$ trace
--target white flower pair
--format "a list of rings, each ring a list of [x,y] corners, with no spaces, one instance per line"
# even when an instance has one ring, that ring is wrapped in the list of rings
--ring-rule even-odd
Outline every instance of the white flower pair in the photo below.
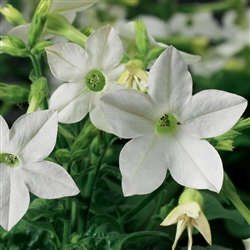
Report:
[[[121,151],[119,164],[122,175],[122,186],[124,195],[144,194],[149,193],[159,187],[166,177],[167,169],[169,169],[172,176],[179,184],[198,189],[207,189],[218,192],[221,188],[223,179],[223,171],[222,164],[219,154],[204,138],[210,138],[223,134],[232,128],[244,111],[248,102],[243,98],[237,95],[217,90],[204,90],[192,96],[192,79],[186,65],[177,50],[171,46],[159,57],[150,70],[148,78],[148,95],[133,89],[117,89],[122,87],[117,85],[117,81],[124,68],[119,64],[123,54],[122,44],[114,29],[108,26],[99,29],[88,38],[85,50],[74,44],[69,43],[51,46],[46,49],[49,63],[52,72],[58,79],[68,82],[58,88],[52,96],[50,102],[50,108],[58,111],[60,122],[70,123],[79,121],[89,112],[91,121],[97,128],[117,135],[122,138],[133,138]]]

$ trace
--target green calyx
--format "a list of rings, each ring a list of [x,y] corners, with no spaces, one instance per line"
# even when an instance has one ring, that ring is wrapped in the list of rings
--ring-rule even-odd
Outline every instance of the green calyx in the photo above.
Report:
[[[92,91],[97,92],[101,91],[104,87],[106,82],[104,75],[99,71],[97,70],[93,70],[87,74],[86,79],[86,84],[88,88]]]
[[[160,118],[156,124],[156,130],[158,134],[174,134],[176,132],[177,128],[178,122],[175,117],[171,114],[165,114]]]
[[[0,163],[4,163],[11,167],[19,166],[20,164],[18,159],[17,156],[11,154],[5,153],[1,154],[0,155]]]

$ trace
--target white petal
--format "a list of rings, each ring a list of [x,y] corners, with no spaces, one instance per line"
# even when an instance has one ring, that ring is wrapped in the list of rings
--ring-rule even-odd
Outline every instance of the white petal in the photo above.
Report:
[[[60,44],[47,47],[45,49],[47,53],[48,61],[50,69],[55,77],[63,81],[68,82],[72,82],[78,79],[84,78],[88,72],[92,67],[91,66],[86,53],[83,48],[76,44],[70,43],[63,43],[65,44]]]
[[[29,204],[29,193],[27,188],[25,184],[20,177],[20,168],[16,167],[12,168],[0,162],[0,223],[3,228],[8,231],[21,219],[26,212],[28,208]]]
[[[201,211],[200,210],[200,215],[198,219],[197,220],[193,220],[193,224],[197,229],[203,236],[208,243],[208,244],[212,245],[212,238],[209,224],[203,212]]]
[[[186,216],[194,218],[198,218],[199,214],[199,213],[201,210],[199,206],[196,202],[190,202],[190,203],[179,205],[172,210],[160,225],[163,226],[168,226],[176,223],[180,220],[183,220]]]
[[[64,123],[74,123],[79,121],[83,119],[89,111],[91,107],[92,99],[94,92],[90,91],[84,81],[81,83],[66,83],[60,86],[52,95],[50,100],[49,107],[51,109],[57,110],[58,114],[58,121]]]
[[[57,0],[58,1],[53,1],[53,2],[50,8],[50,13],[53,12],[60,13],[64,13],[70,11],[78,12],[86,9],[93,5],[95,3],[99,1],[97,0],[87,0],[75,1]]]
[[[217,192],[219,192],[221,188],[223,180],[223,170],[222,163],[220,157],[218,153],[208,142],[204,140],[200,140],[196,137],[186,135],[186,131],[185,131],[180,128],[178,132],[175,136],[176,139],[168,140],[164,146],[166,151],[167,164],[173,178],[180,184],[187,187],[198,189],[208,189]]]
[[[97,69],[101,71],[105,71],[115,67],[119,64],[123,56],[123,46],[121,41],[116,31],[110,26],[107,26],[100,28],[91,34],[87,40],[86,45],[86,50],[90,60],[93,66]]]
[[[95,127],[106,132],[115,134],[114,130],[112,126],[105,116],[102,108],[99,101],[98,100],[95,104],[95,107],[91,110],[89,114],[91,122],[92,122]]]
[[[13,125],[10,131],[10,143],[15,152],[11,152],[18,157],[21,162],[33,162],[38,161],[43,159],[49,155],[53,149],[56,142],[57,130],[57,113],[51,110],[44,111],[39,111],[24,115],[17,119]]]
[[[172,247],[172,250],[174,250],[176,248],[177,244],[177,243],[183,232],[188,225],[189,223],[189,219],[186,219],[182,220],[177,223],[177,227],[176,232],[174,243]]]
[[[32,193],[41,198],[47,198],[49,199],[75,195],[79,193],[79,189],[78,188],[71,177],[64,168],[52,162],[46,161],[42,161],[35,163],[28,163],[22,166],[21,176],[31,193]]]
[[[198,62],[199,60],[200,62],[201,56],[191,54],[181,51],[179,51],[180,54],[182,58],[187,65],[190,65]]]
[[[149,73],[148,84],[148,94],[156,101],[161,104],[162,110],[162,115],[169,112],[173,114],[178,118],[181,109],[184,107],[191,97],[192,91],[192,79],[190,74],[187,69],[187,65],[185,64],[178,51],[174,47],[170,46],[167,50],[163,52],[153,65]]]
[[[223,91],[215,90],[206,90],[200,92],[193,96],[182,112],[181,116],[180,121],[183,125],[183,128],[190,132],[190,133],[198,135],[201,138],[207,138],[217,136],[229,131],[242,115],[247,105],[247,100],[240,96]]]
[[[17,26],[12,29],[7,33],[12,36],[17,37],[24,41],[25,44],[28,44],[28,31],[31,24],[29,24],[31,23],[25,24]]]
[[[111,124],[115,131],[118,136],[124,138],[131,138],[146,134],[155,130],[155,125],[157,121],[157,116],[159,116],[149,96],[139,91],[131,89],[123,89],[105,95],[100,99],[105,115]]]
[[[0,114],[0,154],[3,153],[14,153],[9,151],[10,150],[9,143],[9,129],[8,125],[2,116]]]
[[[158,188],[161,185],[165,178],[167,170],[167,167],[165,163],[164,154],[165,149],[162,148],[162,144],[160,140],[158,135],[154,134],[151,134],[144,136],[133,139],[125,145],[120,154],[120,158],[119,162],[122,175],[122,186],[123,192],[125,196],[130,196],[136,194],[146,194],[151,192]]]

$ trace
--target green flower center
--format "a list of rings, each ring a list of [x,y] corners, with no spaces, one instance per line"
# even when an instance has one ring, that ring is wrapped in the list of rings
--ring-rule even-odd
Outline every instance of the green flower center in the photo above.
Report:
[[[160,118],[156,124],[156,130],[158,134],[173,134],[175,133],[177,129],[177,125],[179,124],[175,117],[171,114],[165,114]]]
[[[19,166],[20,164],[18,159],[17,156],[11,154],[5,153],[1,154],[0,155],[0,163],[2,162],[10,166],[11,167]]]
[[[97,92],[101,91],[104,87],[106,83],[105,77],[104,76],[100,71],[96,70],[93,70],[87,74],[86,79],[86,84],[88,88],[92,91]]]

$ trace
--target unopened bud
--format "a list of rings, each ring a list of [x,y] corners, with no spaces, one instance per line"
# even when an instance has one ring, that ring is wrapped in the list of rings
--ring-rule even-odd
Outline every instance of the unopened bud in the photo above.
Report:
[[[197,190],[190,188],[185,188],[184,192],[181,195],[179,199],[179,205],[187,204],[191,202],[195,202],[199,204],[200,207],[204,206],[203,205],[203,197],[201,193]]]
[[[22,103],[27,101],[29,96],[29,91],[26,89],[20,86],[16,85],[12,85],[8,84],[0,83],[0,100],[6,102],[15,104],[18,103]]]
[[[66,149],[58,149],[55,154],[55,155],[57,159],[60,163],[68,163],[70,161],[71,155],[70,151]]]
[[[29,29],[28,35],[28,39],[30,47],[33,48],[33,47],[39,39],[44,27],[45,23],[46,22],[50,6],[52,0],[41,0],[37,7],[34,15],[32,19],[31,25]]]
[[[25,24],[27,23],[22,14],[10,4],[7,4],[6,7],[0,8],[0,13],[4,15],[6,19],[11,25],[16,26],[20,25]]]

